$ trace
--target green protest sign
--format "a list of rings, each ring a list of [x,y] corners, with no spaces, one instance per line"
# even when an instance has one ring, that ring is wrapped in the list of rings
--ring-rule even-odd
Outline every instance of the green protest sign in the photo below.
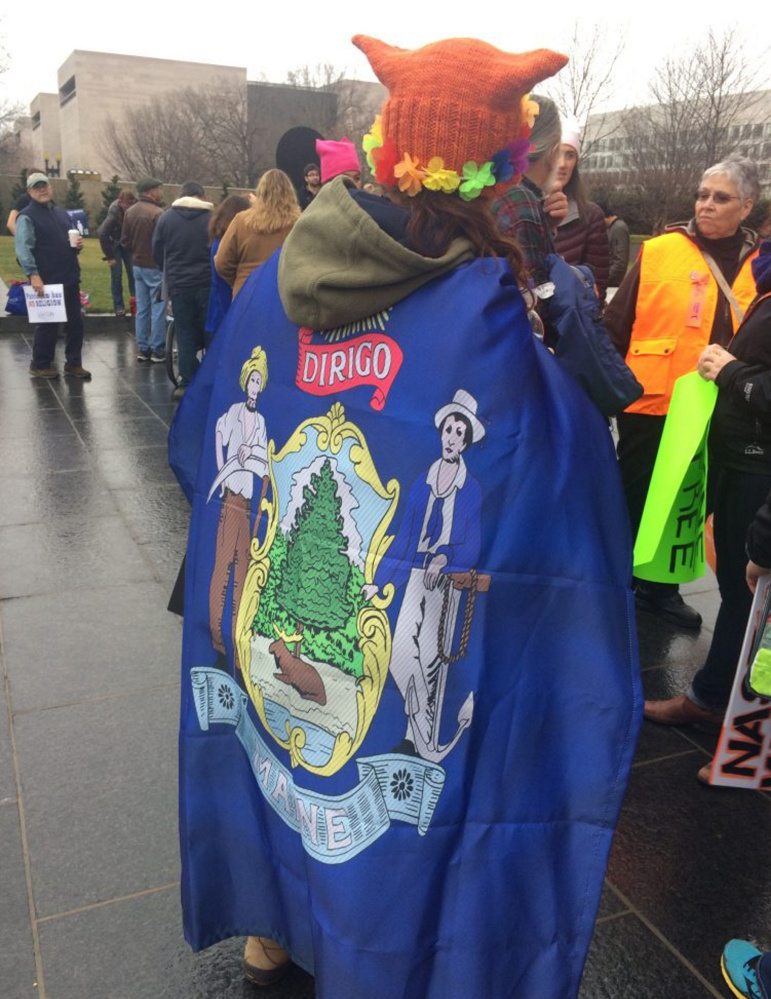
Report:
[[[684,583],[698,578],[704,574],[704,525],[706,509],[707,430],[717,397],[717,388],[713,382],[705,381],[696,371],[677,379],[673,393],[634,549],[634,575],[641,579],[657,582]]]

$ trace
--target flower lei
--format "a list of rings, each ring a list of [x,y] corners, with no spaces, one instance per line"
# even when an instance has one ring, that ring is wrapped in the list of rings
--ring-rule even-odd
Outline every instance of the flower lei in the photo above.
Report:
[[[493,155],[492,159],[480,164],[470,159],[463,165],[461,174],[454,170],[445,168],[443,157],[433,156],[425,164],[405,152],[400,160],[392,141],[383,137],[381,116],[377,117],[370,131],[363,139],[363,148],[369,165],[377,182],[384,186],[393,186],[395,180],[399,190],[413,198],[424,189],[451,194],[457,191],[462,200],[471,201],[480,196],[487,188],[516,179],[527,170],[530,147],[530,132],[539,109],[537,104],[526,95],[522,101],[522,111],[525,124],[522,136]]]

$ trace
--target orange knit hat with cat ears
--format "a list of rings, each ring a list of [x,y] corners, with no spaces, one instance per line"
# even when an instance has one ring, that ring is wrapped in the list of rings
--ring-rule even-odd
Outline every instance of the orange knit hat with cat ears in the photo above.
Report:
[[[422,189],[459,193],[462,199],[496,196],[519,179],[526,168],[530,131],[537,106],[527,98],[531,87],[559,71],[569,59],[545,48],[522,54],[508,54],[487,43],[467,38],[442,40],[415,50],[400,49],[368,36],[355,35],[352,42],[364,52],[379,80],[390,90],[379,118],[363,144],[377,182],[416,196]]]

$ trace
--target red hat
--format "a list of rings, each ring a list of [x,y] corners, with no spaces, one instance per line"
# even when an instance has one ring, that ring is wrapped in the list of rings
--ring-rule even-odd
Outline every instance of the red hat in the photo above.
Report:
[[[397,188],[413,196],[425,189],[459,194],[462,199],[471,200],[479,196],[494,197],[519,180],[527,165],[530,129],[538,107],[527,97],[532,86],[558,72],[569,60],[564,55],[544,49],[522,54],[508,54],[485,42],[469,38],[439,41],[415,50],[400,49],[365,35],[356,35],[352,42],[365,53],[375,73],[390,94],[371,132],[364,138],[364,148],[378,183]]]
[[[354,144],[349,139],[344,137],[340,141],[316,139],[316,148],[320,161],[322,184],[347,171],[360,171],[361,167]]]

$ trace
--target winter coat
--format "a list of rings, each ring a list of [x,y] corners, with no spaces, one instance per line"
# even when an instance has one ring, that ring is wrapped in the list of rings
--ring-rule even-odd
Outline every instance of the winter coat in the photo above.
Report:
[[[719,392],[710,430],[710,456],[713,463],[737,471],[771,476],[771,294],[756,300],[749,308],[742,324],[727,350],[737,358],[722,368],[716,379]]]
[[[588,202],[584,219],[577,217],[559,226],[556,231],[555,242],[556,251],[571,265],[587,265],[592,269],[600,301],[603,302],[608,285],[609,263],[609,244],[603,211],[596,204]]]
[[[124,218],[127,207],[117,199],[110,204],[104,220],[98,228],[97,234],[103,254],[108,261],[116,258],[120,245]]]
[[[208,237],[208,225],[213,204],[197,198],[186,197],[175,200],[170,209],[163,213],[157,224],[153,235],[152,250],[156,266],[163,271],[170,296],[187,288],[200,287],[210,287],[211,279]]]
[[[152,246],[154,229],[163,211],[153,200],[141,194],[138,202],[126,211],[124,216],[121,243],[131,254],[133,266],[143,268],[158,269],[153,257]]]
[[[248,217],[252,213],[248,210],[235,216],[221,240],[215,259],[215,267],[218,273],[232,288],[234,298],[252,271],[267,260],[284,241],[292,229],[291,225],[270,233],[256,232],[248,226]]]

